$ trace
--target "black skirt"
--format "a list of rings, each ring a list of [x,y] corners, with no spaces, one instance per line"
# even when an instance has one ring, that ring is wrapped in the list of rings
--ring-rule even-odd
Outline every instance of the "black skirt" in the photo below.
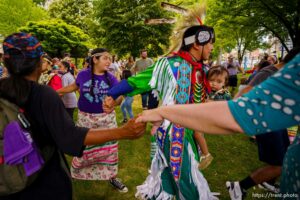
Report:
[[[259,135],[256,135],[256,139],[258,147],[258,152],[260,161],[264,162],[270,165],[278,166],[282,166],[283,160],[288,147],[290,143],[289,140],[288,134],[286,129],[282,130],[281,130],[263,134]]]

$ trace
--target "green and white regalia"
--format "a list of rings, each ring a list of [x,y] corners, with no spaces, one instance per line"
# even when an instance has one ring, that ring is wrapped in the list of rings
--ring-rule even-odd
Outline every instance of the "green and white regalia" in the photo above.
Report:
[[[151,173],[143,184],[137,187],[136,197],[144,199],[169,200],[167,199],[194,200],[199,199],[203,200],[218,199],[212,195],[206,179],[198,169],[199,156],[197,146],[193,138],[194,131],[177,125],[165,120],[162,124],[155,135],[158,148],[151,164]],[[199,71],[194,70],[194,66],[180,56],[176,55],[171,57],[165,57],[160,59],[145,71],[130,78],[127,81],[130,86],[133,90],[129,95],[131,96],[148,91],[153,90],[162,101],[162,105],[184,104],[193,103],[198,103],[204,100],[205,96],[205,89],[204,78],[200,76],[205,76],[202,67]],[[198,80],[193,85],[191,76],[195,76]]]

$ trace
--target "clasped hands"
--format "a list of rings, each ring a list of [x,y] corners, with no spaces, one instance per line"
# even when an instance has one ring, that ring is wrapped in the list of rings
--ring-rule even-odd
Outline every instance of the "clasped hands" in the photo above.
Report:
[[[146,122],[151,122],[153,125],[151,130],[151,134],[154,134],[159,126],[160,126],[163,120],[163,118],[160,113],[158,109],[153,109],[151,110],[147,110],[142,112],[138,117],[128,121],[128,123],[123,126],[124,129],[132,132],[132,134],[135,134],[140,135],[136,137],[138,137],[144,133],[144,132],[146,128]],[[110,96],[108,96],[104,99],[103,104],[103,111],[106,113],[110,113],[114,110],[116,103],[114,99]],[[128,137],[134,137],[133,135],[129,135]],[[142,131],[143,127],[145,129]]]
[[[106,96],[103,102],[102,107],[104,112],[109,114],[110,113],[115,109],[115,105],[116,103],[114,99],[110,96]]]

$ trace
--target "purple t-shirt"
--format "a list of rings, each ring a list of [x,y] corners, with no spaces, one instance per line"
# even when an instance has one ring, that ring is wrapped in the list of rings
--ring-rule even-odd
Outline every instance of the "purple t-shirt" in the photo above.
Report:
[[[107,94],[109,89],[116,85],[118,81],[113,75],[109,73],[101,75],[94,75],[94,95],[93,97],[90,93],[90,89],[92,81],[91,78],[91,71],[90,69],[86,69],[81,71],[78,75],[76,79],[76,83],[77,85],[80,89],[80,96],[78,102],[78,109],[81,111],[89,113],[103,113],[102,104],[104,98]]]

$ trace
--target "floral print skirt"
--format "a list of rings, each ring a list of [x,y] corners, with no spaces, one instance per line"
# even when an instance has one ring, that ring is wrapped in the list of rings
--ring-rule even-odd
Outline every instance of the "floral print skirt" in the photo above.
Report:
[[[108,180],[116,176],[118,171],[118,142],[114,141],[113,142],[109,142],[99,145],[87,145],[83,153],[82,157],[74,157],[72,161],[71,172],[72,178],[78,179],[89,180]],[[109,114],[103,113],[98,114],[92,113],[86,113],[78,110],[78,120],[77,125],[81,127],[93,128],[106,129],[113,128],[117,127],[115,111]]]

